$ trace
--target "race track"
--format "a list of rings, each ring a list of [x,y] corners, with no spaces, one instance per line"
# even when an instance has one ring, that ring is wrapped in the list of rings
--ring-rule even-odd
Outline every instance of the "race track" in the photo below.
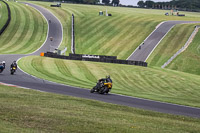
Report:
[[[160,112],[174,114],[179,115],[183,115],[193,117],[200,118],[200,108],[196,108],[178,105],[166,103],[159,102],[137,98],[130,97],[113,94],[106,95],[92,94],[86,89],[78,88],[51,82],[31,76],[25,73],[18,69],[16,75],[10,75],[9,65],[10,65],[13,60],[17,60],[22,57],[32,55],[39,55],[41,51],[42,52],[46,52],[50,49],[50,45],[54,47],[58,47],[60,44],[62,40],[62,26],[58,19],[51,13],[47,10],[41,7],[31,4],[25,3],[35,8],[41,12],[47,20],[51,20],[51,23],[49,23],[49,30],[47,39],[40,49],[36,51],[33,53],[26,55],[0,55],[0,59],[1,61],[5,60],[7,65],[5,70],[4,72],[0,74],[0,82],[8,84],[11,84],[27,88],[35,89],[36,90],[54,93],[72,96],[90,99],[97,100],[110,103],[122,105],[139,108],[155,111]],[[55,39],[52,41],[50,41],[49,37],[53,37]],[[155,36],[158,40],[162,38],[162,36],[157,37]],[[161,25],[161,27],[165,26],[166,25]],[[163,28],[166,29],[168,28]]]
[[[144,43],[140,44],[141,48],[138,47],[128,58],[127,60],[142,61],[144,61],[145,62],[157,46],[160,42],[167,34],[176,24],[191,23],[200,23],[200,21],[167,21],[162,23],[145,39]]]

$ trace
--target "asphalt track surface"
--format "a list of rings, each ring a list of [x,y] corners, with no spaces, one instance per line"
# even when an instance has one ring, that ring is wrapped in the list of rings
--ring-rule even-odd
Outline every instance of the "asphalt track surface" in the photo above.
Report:
[[[59,46],[62,40],[62,26],[58,19],[51,13],[47,10],[39,6],[38,6],[31,4],[25,3],[35,8],[41,12],[47,20],[51,20],[51,23],[49,23],[49,30],[47,39],[41,48],[35,52],[27,55],[0,55],[0,59],[1,61],[5,60],[7,65],[5,70],[0,74],[0,82],[3,83],[10,84],[23,87],[26,88],[30,88],[35,90],[53,93],[61,94],[65,95],[90,99],[116,104],[127,106],[149,110],[165,113],[188,116],[198,118],[200,118],[200,108],[196,108],[185,106],[179,105],[160,102],[149,100],[131,97],[114,94],[103,95],[97,94],[92,94],[89,90],[55,83],[34,77],[29,75],[18,69],[15,75],[10,75],[10,71],[9,66],[13,60],[17,60],[21,58],[21,57],[33,55],[39,55],[41,51],[42,52],[46,52],[50,49],[50,45],[55,47]],[[52,41],[50,41],[49,37],[53,37],[55,39]]]
[[[141,48],[138,47],[128,58],[127,60],[142,61],[146,61],[151,54],[158,45],[160,42],[167,34],[176,24],[191,23],[200,23],[200,21],[167,21],[162,23],[145,39],[144,43],[140,44]]]

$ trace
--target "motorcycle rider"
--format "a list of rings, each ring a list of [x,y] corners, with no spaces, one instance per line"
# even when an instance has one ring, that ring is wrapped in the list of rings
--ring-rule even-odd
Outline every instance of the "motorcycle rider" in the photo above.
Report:
[[[5,70],[5,61],[2,61],[2,63],[4,67]]]
[[[97,86],[98,89],[100,89],[104,84],[105,83],[111,82],[112,84],[112,81],[110,77],[110,75],[109,75],[107,76],[106,77],[106,78],[99,79],[96,86]]]
[[[112,82],[112,78],[111,80],[110,75],[109,75],[107,76],[106,77],[106,83],[110,82],[111,84]]]
[[[13,61],[10,67],[12,69],[14,67],[15,67],[17,71],[17,65],[16,61]]]

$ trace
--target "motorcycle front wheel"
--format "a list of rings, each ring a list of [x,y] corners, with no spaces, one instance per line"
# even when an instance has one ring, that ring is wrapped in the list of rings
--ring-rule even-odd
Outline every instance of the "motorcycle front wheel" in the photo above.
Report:
[[[107,86],[105,86],[103,90],[100,91],[100,94],[103,94],[108,92],[109,90]]]
[[[94,91],[96,90],[92,89],[91,88],[90,93],[94,93]]]

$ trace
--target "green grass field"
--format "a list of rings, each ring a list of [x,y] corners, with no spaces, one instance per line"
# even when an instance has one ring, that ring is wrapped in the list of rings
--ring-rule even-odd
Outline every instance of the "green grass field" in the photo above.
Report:
[[[1,1],[0,2],[0,29],[4,26],[8,18],[8,13],[6,5]]]
[[[44,42],[46,38],[47,30],[47,24],[46,22],[39,12],[38,12],[32,8],[23,4],[14,2],[8,2],[9,5],[11,9],[11,21],[9,25],[5,31],[0,37],[0,53],[3,54],[25,54],[33,52],[39,48]]]
[[[180,104],[192,106],[200,107],[199,99],[200,95],[200,76],[168,70],[164,70],[157,68],[149,68],[126,65],[104,63],[100,63],[80,61],[76,61],[64,60],[48,58],[42,57],[32,56],[23,58],[18,62],[20,66],[24,71],[29,73],[40,78],[45,79],[56,82],[89,89],[96,85],[96,81],[101,78],[109,74],[113,80],[113,87],[112,92],[114,93],[145,98],[150,99],[167,102]]]
[[[172,133],[176,132],[185,133],[191,132],[195,133],[199,132],[200,128],[200,119],[196,119],[187,117],[171,115],[131,108],[131,107],[122,106],[95,101],[54,94],[41,92],[13,87],[9,87],[0,85],[0,126],[1,132],[5,133],[8,132],[22,133],[23,132],[45,132],[49,133],[62,132],[82,132],[80,133],[89,132],[114,132],[119,133],[126,132],[149,133],[149,132],[158,133]]]

